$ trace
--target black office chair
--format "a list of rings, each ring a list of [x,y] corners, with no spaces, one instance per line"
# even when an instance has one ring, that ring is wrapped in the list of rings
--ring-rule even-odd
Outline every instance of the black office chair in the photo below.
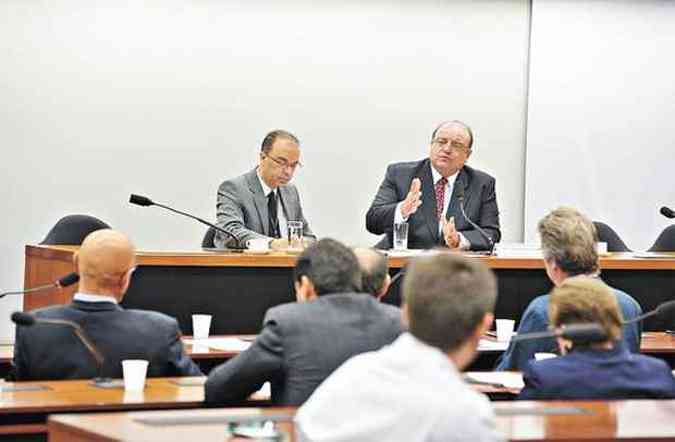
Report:
[[[596,229],[599,242],[605,242],[607,245],[607,252],[629,252],[631,251],[616,232],[616,231],[606,224],[598,221],[594,221],[593,223]]]
[[[69,215],[62,218],[53,226],[45,238],[40,244],[45,245],[81,245],[86,236],[95,231],[103,229],[111,229],[109,225],[99,219],[92,216],[91,215]]]
[[[671,225],[663,230],[658,237],[655,242],[652,246],[648,251],[653,252],[675,252],[675,225]]]
[[[214,248],[215,246],[214,242],[216,230],[212,227],[209,227],[209,228],[206,232],[203,238],[201,246],[203,248]]]

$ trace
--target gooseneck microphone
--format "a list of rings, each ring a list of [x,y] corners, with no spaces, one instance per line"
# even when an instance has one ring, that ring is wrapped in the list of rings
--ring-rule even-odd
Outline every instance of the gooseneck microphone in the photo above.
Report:
[[[9,295],[15,295],[31,293],[42,291],[46,291],[57,288],[63,288],[79,282],[79,275],[74,272],[66,275],[53,283],[36,287],[30,289],[15,291],[9,291],[0,293],[0,298]]]
[[[144,207],[152,206],[156,206],[189,218],[193,219],[222,233],[233,239],[237,248],[241,247],[237,238],[232,233],[205,220],[190,214],[156,202],[145,196],[135,194],[131,194],[129,200],[130,203],[136,205]]]
[[[80,325],[72,321],[59,319],[54,319],[36,318],[33,314],[22,312],[13,312],[10,319],[17,325],[27,327],[33,326],[37,324],[41,324],[66,326],[72,328],[74,333],[79,339],[95,360],[97,368],[97,376],[92,380],[96,384],[104,384],[109,383],[111,379],[102,377],[102,369],[105,358],[81,327]]]
[[[657,315],[665,315],[669,313],[675,312],[675,300],[671,300],[660,304],[653,310],[631,319],[623,322],[624,325],[631,324],[636,322],[641,321],[649,317]]]
[[[671,219],[675,218],[675,211],[665,206],[662,206],[660,210],[660,214],[670,219]]]
[[[576,342],[591,343],[602,342],[608,339],[604,329],[598,323],[587,323],[583,324],[572,324],[556,328],[546,331],[521,334],[512,337],[511,341],[514,342],[529,340],[561,337]]]
[[[494,254],[495,244],[493,240],[480,226],[475,223],[466,215],[464,207],[464,189],[460,184],[457,189],[457,197],[459,204],[461,213],[465,220],[480,233],[483,238],[487,240],[489,247],[489,254],[490,256]]]

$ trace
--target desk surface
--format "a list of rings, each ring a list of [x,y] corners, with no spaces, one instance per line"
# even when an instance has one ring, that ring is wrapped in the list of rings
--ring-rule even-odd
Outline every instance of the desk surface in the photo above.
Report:
[[[511,441],[608,441],[619,440],[634,441],[675,440],[675,425],[671,422],[675,412],[675,400],[643,400],[639,401],[626,401],[516,402],[495,404],[497,430]],[[49,431],[50,441],[60,442],[99,441],[133,441],[197,440],[205,442],[226,440],[226,422],[235,416],[285,415],[292,415],[293,409],[259,409],[250,408],[246,409],[227,409],[144,412],[86,415],[56,415],[49,418]],[[150,425],[137,421],[138,418],[159,417],[175,419],[187,415],[198,418],[211,417],[215,422],[210,423],[173,425]],[[287,423],[283,430],[292,431]],[[291,434],[288,440],[294,440]]]
[[[293,267],[298,255],[282,252],[271,252],[267,254],[260,254],[244,252],[240,253],[235,253],[219,251],[158,251],[140,250],[136,252],[138,265],[153,266],[193,266],[244,267]],[[613,253],[600,258],[600,269],[662,270],[675,270],[675,253],[665,253],[669,258],[637,258],[631,253]],[[475,255],[477,259],[484,261],[490,267],[496,269],[544,269],[542,258],[522,257],[490,257]],[[72,264],[72,254],[79,246],[52,246],[26,245],[25,251],[26,257],[32,257],[64,261]],[[402,268],[415,253],[403,253],[389,256],[389,262],[391,268]]]

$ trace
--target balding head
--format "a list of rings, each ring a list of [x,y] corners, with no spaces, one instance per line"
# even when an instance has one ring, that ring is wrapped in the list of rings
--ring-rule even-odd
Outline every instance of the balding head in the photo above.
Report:
[[[386,256],[379,252],[371,248],[356,248],[354,251],[358,259],[362,274],[362,291],[369,293],[380,299],[387,293],[391,280],[388,271],[388,265]]]
[[[131,274],[130,270],[135,267],[135,258],[134,247],[130,241],[124,234],[110,229],[96,231],[88,235],[83,242],[79,251],[75,256],[75,264],[81,277],[80,284],[80,291],[86,293],[113,296],[121,300],[128,287]]]

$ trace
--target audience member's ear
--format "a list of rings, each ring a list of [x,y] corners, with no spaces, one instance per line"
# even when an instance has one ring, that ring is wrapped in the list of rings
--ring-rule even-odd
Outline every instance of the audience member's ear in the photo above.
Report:
[[[409,316],[407,303],[404,302],[401,307],[401,321],[402,327],[405,331],[409,329]]]
[[[79,251],[75,251],[73,254],[73,262],[75,269],[75,271],[79,273]]]
[[[297,302],[305,302],[310,301],[318,297],[314,286],[310,279],[306,276],[302,275],[299,281],[295,281],[296,298]]]
[[[385,295],[386,295],[391,284],[391,275],[387,274],[383,283],[377,295],[377,298],[380,302]]]
[[[494,313],[485,313],[484,317],[477,327],[475,332],[475,336],[479,339],[486,333],[491,329],[494,319]]]
[[[573,342],[569,340],[561,338],[557,338],[557,341],[559,349],[561,355],[564,355],[571,351],[573,347]]]

